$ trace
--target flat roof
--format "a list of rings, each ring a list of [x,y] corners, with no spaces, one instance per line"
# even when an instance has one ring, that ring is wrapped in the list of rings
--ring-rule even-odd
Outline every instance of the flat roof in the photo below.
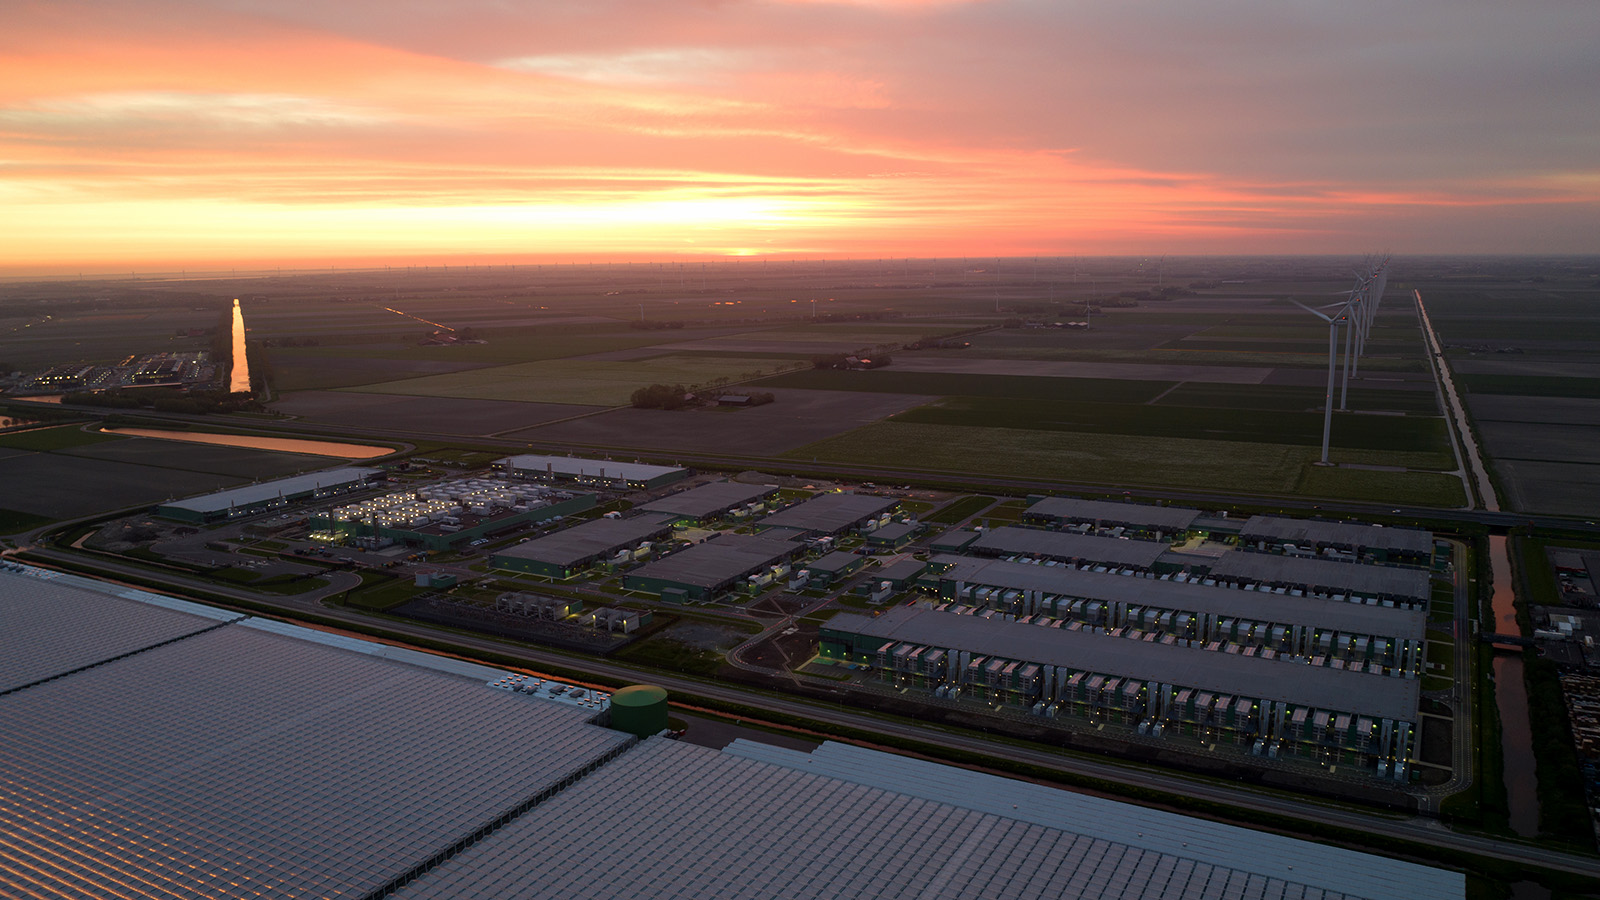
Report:
[[[1123,525],[1135,525],[1173,531],[1186,531],[1199,515],[1201,511],[1177,507],[1164,507],[1145,504],[1060,497],[1048,497],[1033,504],[1025,510],[1025,514],[1074,521],[1100,521]]]
[[[1416,721],[1420,680],[1210,650],[1156,641],[1112,637],[1102,633],[1029,624],[923,607],[899,606],[873,618],[844,612],[823,623],[823,628],[920,645],[969,651],[974,654],[1055,666],[1144,681],[1153,681],[1235,696],[1285,702],[1300,706],[1410,722]]]
[[[844,530],[867,518],[877,515],[892,508],[899,502],[895,499],[869,495],[845,493],[825,493],[813,497],[796,505],[763,518],[757,523],[763,526],[776,526],[831,533]]]
[[[873,576],[874,580],[905,580],[915,578],[927,569],[928,563],[915,559],[903,559],[882,568]]]
[[[657,579],[712,589],[750,573],[754,570],[775,564],[804,549],[804,545],[790,541],[743,534],[724,533],[719,537],[704,541],[667,557],[653,561],[627,573],[628,577],[639,577]]]
[[[1430,573],[1422,569],[1375,565],[1235,550],[1218,557],[1210,570],[1211,577],[1226,577],[1273,584],[1289,584],[1346,593],[1404,597],[1424,601],[1431,597]]]
[[[1060,559],[1074,559],[1150,569],[1169,547],[1165,542],[1134,540],[1009,526],[1005,526],[984,533],[966,548],[970,551],[985,551],[993,553],[1038,555]]]
[[[805,568],[823,572],[835,573],[843,570],[851,566],[863,563],[866,558],[848,551],[833,551],[816,560],[804,564]]]
[[[872,538],[879,538],[891,540],[897,540],[914,534],[917,530],[918,526],[914,524],[896,522],[874,530],[867,537]]]
[[[1284,896],[1348,900],[1355,886],[1377,900],[1462,900],[1466,876],[1348,851],[1103,800],[1079,817],[1078,794],[996,778],[1003,786],[965,778],[962,770],[886,754],[833,756],[831,747],[811,766],[798,751],[741,741],[722,752],[664,738],[652,738],[418,877],[395,893],[396,900],[533,900],[537,898],[785,898],[799,900],[850,897],[1003,897],[1012,900],[1281,900]]]
[[[175,508],[203,514],[224,511],[234,507],[248,507],[255,504],[293,495],[313,492],[321,488],[341,486],[365,481],[373,476],[384,474],[382,469],[363,467],[344,467],[335,469],[293,476],[216,492],[196,497],[161,504],[159,508]]]
[[[631,737],[590,723],[596,712],[491,688],[484,677],[353,650],[306,629],[248,619],[175,640],[0,696],[0,782],[7,785],[0,841],[6,849],[5,883],[20,895],[205,897],[228,896],[368,896],[624,746]]]
[[[685,468],[574,457],[522,454],[500,459],[495,465],[512,470],[544,472],[551,471],[559,475],[591,478],[624,479],[630,481],[648,481],[666,475],[688,472]]]
[[[522,559],[559,566],[575,565],[592,558],[609,555],[651,538],[669,528],[674,516],[653,512],[621,519],[598,518],[583,522],[548,535],[504,548],[493,553],[492,558]]]
[[[1311,520],[1256,515],[1249,518],[1240,531],[1241,538],[1278,541],[1297,544],[1308,543],[1390,550],[1432,556],[1435,538],[1431,532],[1417,529],[1388,527],[1368,524]]]
[[[778,488],[774,486],[752,485],[724,481],[705,484],[651,501],[637,508],[645,510],[699,518],[712,516],[736,506],[755,501],[777,493]]]
[[[953,564],[940,578],[969,584],[1038,591],[1074,597],[1258,621],[1420,641],[1425,638],[1426,612],[1308,597],[1270,594],[1233,588],[1079,570],[1068,566],[1047,566],[940,555],[931,562]]]

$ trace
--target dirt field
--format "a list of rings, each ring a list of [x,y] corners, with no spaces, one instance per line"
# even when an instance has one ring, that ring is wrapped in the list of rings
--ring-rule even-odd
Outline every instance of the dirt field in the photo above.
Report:
[[[400,430],[417,433],[472,436],[520,429],[602,408],[562,404],[418,397],[337,391],[309,391],[289,395],[273,405],[273,409],[314,422],[323,422],[379,430]]]
[[[285,392],[346,387],[413,377],[446,374],[489,367],[492,363],[392,359],[358,356],[341,356],[302,353],[274,348],[270,352],[274,384],[278,391]]]
[[[927,401],[926,397],[912,395],[781,389],[770,389],[776,400],[772,404],[746,409],[703,409],[674,411],[623,409],[543,427],[536,427],[505,435],[510,438],[610,447],[630,447],[760,456],[783,454],[798,447],[864,426]]]
[[[1564,358],[1558,360],[1533,356],[1505,355],[1458,357],[1452,354],[1450,364],[1453,371],[1462,374],[1484,374],[1600,378],[1600,360],[1591,354],[1578,359]]]

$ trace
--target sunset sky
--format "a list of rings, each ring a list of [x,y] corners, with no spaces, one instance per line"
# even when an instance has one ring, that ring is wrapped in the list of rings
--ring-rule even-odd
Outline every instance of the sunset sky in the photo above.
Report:
[[[219,0],[112,2],[2,0],[0,21],[0,274],[141,268],[538,259],[662,259],[684,255],[826,257],[1248,253],[1600,252],[1600,1],[1412,0],[1406,3],[1217,0],[1208,3],[1050,0],[761,0]]]

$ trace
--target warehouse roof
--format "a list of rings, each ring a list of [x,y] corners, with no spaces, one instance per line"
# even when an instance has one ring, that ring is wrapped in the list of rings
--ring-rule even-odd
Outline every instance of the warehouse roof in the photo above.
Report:
[[[1001,554],[1023,554],[1145,568],[1152,568],[1159,557],[1170,548],[1166,543],[1154,541],[1126,540],[1119,538],[1007,526],[986,532],[967,547],[968,551]]]
[[[629,577],[649,578],[713,589],[765,567],[780,562],[803,550],[804,546],[795,542],[750,535],[723,533],[720,537],[704,541],[672,555],[647,564],[628,573]]]
[[[203,514],[223,511],[237,507],[247,507],[281,497],[288,498],[311,493],[323,488],[336,487],[363,482],[384,473],[381,469],[365,467],[346,467],[294,476],[216,492],[192,498],[165,503],[160,507],[180,509]]]
[[[670,529],[673,517],[663,513],[647,513],[620,519],[596,518],[551,534],[496,551],[492,556],[527,560],[561,566],[576,565],[598,557],[610,555],[660,534]]]
[[[823,628],[914,644],[970,651],[974,653],[1222,693],[1404,721],[1415,721],[1419,696],[1419,680],[1207,650],[1203,648],[1108,636],[1102,633],[1019,623],[998,617],[984,618],[952,611],[901,606],[873,618],[844,612],[825,622]]]
[[[759,525],[786,527],[826,533],[840,532],[864,520],[893,508],[898,501],[892,498],[846,493],[824,493],[759,520]]]
[[[497,467],[515,471],[550,472],[559,475],[590,478],[624,479],[630,481],[649,481],[662,476],[678,473],[687,474],[687,470],[679,467],[573,457],[524,454],[501,459],[495,463]]]
[[[1218,586],[1084,571],[1067,566],[1047,566],[950,556],[935,556],[931,562],[953,565],[940,579],[968,584],[1030,590],[1073,597],[1283,624],[1335,630],[1340,632],[1419,640],[1425,638],[1426,616],[1425,612],[1316,598],[1262,593]]]
[[[1241,539],[1266,540],[1287,543],[1369,548],[1432,556],[1434,539],[1431,532],[1415,529],[1385,527],[1369,524],[1295,519],[1257,515],[1250,518],[1240,530]]]
[[[2,881],[23,895],[208,897],[229,896],[368,896],[629,742],[630,737],[588,723],[595,713],[490,688],[485,679],[352,650],[309,629],[247,620],[176,640],[0,696],[0,782],[7,785],[0,835],[7,862]]]
[[[931,763],[904,771],[928,778],[917,785],[893,774],[907,759],[895,756],[825,755],[813,772],[790,751],[741,742],[723,752],[655,737],[419,877],[394,895],[400,900],[531,900],[535,898],[676,898],[1003,897],[1018,900],[1070,897],[1085,900],[1273,900],[1300,896],[1345,900],[1354,883],[1382,900],[1460,900],[1465,876],[1287,838],[1272,838],[1242,829],[1224,832],[1207,822],[1100,800],[1096,818],[1076,818],[1071,794],[1052,788],[1002,780],[1012,792],[989,794],[990,783],[963,780],[962,771]],[[1140,835],[1136,826],[1154,814],[1159,825]],[[1180,845],[1192,833],[1198,837],[1195,851]]]
[[[705,518],[716,515],[736,506],[758,500],[777,493],[778,488],[774,486],[740,484],[735,482],[713,482],[651,501],[638,507],[644,510],[700,518]]]
[[[1174,531],[1185,531],[1201,513],[1197,510],[1175,507],[1164,507],[1142,504],[1060,497],[1050,497],[1040,500],[1026,509],[1025,515],[1068,521],[1102,522],[1117,525],[1130,525]]]
[[[1378,596],[1402,597],[1425,601],[1431,596],[1430,577],[1426,570],[1239,551],[1233,551],[1219,556],[1209,572],[1214,577],[1225,577],[1261,583],[1304,586],[1322,590]]]

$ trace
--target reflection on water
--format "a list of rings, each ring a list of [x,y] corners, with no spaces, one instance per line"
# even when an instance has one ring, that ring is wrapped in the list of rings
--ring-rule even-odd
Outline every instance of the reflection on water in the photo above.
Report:
[[[1496,704],[1501,722],[1504,781],[1508,799],[1510,826],[1519,836],[1532,837],[1538,834],[1539,810],[1535,764],[1532,746],[1522,657],[1516,654],[1496,653],[1493,660]],[[1514,635],[1520,633],[1516,619],[1509,561],[1505,536],[1491,536],[1489,540],[1492,569],[1492,605],[1497,633]]]
[[[24,428],[40,424],[38,420],[29,419],[11,416],[0,416],[0,429]]]
[[[129,427],[103,428],[106,433],[206,444],[353,459],[368,459],[386,455],[395,451],[387,447],[287,438],[189,432]]]
[[[251,392],[251,381],[246,350],[245,329],[239,300],[235,299],[233,309],[232,334],[232,359],[229,392]]]

